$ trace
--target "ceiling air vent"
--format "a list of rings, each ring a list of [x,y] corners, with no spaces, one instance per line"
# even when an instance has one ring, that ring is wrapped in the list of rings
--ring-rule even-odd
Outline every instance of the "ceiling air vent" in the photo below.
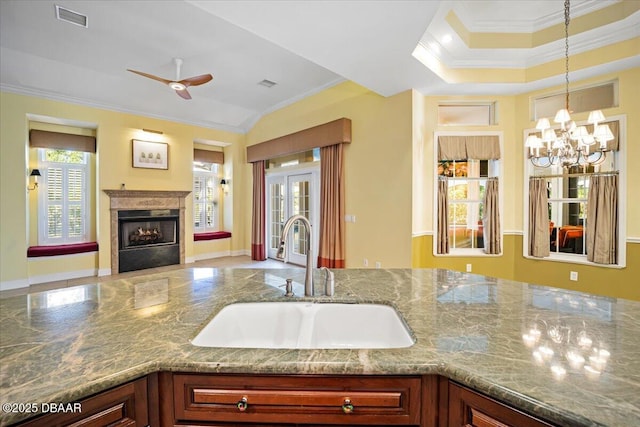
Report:
[[[87,28],[88,28],[88,16],[70,10],[62,7],[58,5],[55,5],[57,19]]]
[[[257,84],[264,86],[268,88],[270,88],[277,84],[278,83],[265,79],[260,82]]]

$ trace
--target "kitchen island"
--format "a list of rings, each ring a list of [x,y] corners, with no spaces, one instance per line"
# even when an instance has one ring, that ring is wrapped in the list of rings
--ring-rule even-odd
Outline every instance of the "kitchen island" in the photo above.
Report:
[[[335,296],[304,298],[304,270],[187,268],[178,270],[15,297],[0,300],[0,394],[2,403],[72,402],[155,372],[320,375],[420,375],[437,374],[557,425],[640,426],[640,303],[444,270],[380,269],[355,269],[335,270]],[[193,346],[190,341],[223,306],[240,301],[296,301],[308,299],[318,301],[374,302],[393,305],[404,319],[416,342],[409,348],[365,350],[317,350],[210,348]],[[0,416],[0,426],[10,425],[35,414],[5,410]],[[295,298],[284,298],[285,278],[293,278]],[[322,294],[322,274],[315,270],[317,296]]]

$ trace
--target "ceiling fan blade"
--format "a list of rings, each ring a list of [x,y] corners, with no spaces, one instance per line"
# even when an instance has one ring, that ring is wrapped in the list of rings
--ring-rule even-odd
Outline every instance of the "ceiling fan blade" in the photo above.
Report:
[[[172,81],[150,74],[134,70],[128,69],[127,70],[127,71],[155,80],[161,82],[165,84],[169,84]]]
[[[186,88],[183,90],[175,90],[176,93],[182,98],[187,100],[192,99],[189,93]]]
[[[196,86],[201,85],[210,81],[214,78],[211,74],[205,74],[203,75],[197,76],[181,80],[179,83],[181,83],[188,87],[191,86]]]

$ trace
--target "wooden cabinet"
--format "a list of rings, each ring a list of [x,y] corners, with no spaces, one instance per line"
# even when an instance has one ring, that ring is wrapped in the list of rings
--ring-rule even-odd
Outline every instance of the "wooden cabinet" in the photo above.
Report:
[[[173,385],[173,416],[175,425],[190,425],[213,422],[248,423],[302,424],[367,425],[421,425],[421,377],[388,376],[258,376],[187,374],[175,374],[172,379]]]
[[[448,394],[448,420],[445,424],[450,427],[548,427],[552,425],[510,407],[455,383],[449,381]]]
[[[141,427],[149,425],[148,403],[147,396],[147,377],[122,385],[76,403],[67,404],[57,407],[47,406],[48,413],[19,424],[20,427],[60,427],[64,426],[83,427],[100,427],[104,426],[133,427]]]

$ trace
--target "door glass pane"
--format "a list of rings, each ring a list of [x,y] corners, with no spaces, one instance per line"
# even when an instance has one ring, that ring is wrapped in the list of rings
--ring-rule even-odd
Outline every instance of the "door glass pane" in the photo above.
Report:
[[[270,203],[271,212],[270,219],[271,217],[270,232],[270,248],[277,249],[281,240],[283,226],[285,221],[284,214],[284,199],[283,195],[284,189],[284,184],[280,183],[270,184],[270,194],[271,198]]]
[[[302,215],[309,219],[310,215],[310,200],[309,187],[310,183],[307,181],[298,181],[293,183],[292,189],[293,215]],[[306,255],[307,242],[306,238],[304,225],[297,221],[293,226],[293,250],[295,254]]]

